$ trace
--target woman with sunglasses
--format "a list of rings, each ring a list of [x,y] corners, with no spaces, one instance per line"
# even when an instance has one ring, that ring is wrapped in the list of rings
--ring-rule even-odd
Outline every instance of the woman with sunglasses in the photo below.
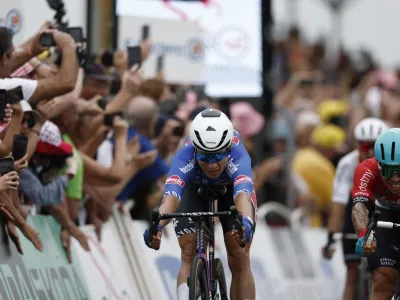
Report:
[[[374,157],[374,146],[375,142],[381,133],[388,130],[388,126],[382,120],[375,118],[367,118],[360,121],[356,126],[354,130],[354,137],[357,144],[357,148],[342,158],[338,164],[335,177],[331,208],[327,227],[328,231],[328,239],[327,243],[323,248],[322,254],[326,259],[331,259],[333,255],[333,251],[331,248],[334,242],[333,237],[334,233],[342,231],[343,235],[342,242],[343,255],[347,270],[347,276],[343,300],[354,300],[358,270],[358,266],[361,261],[361,257],[354,252],[357,239],[353,226],[352,219],[352,210],[351,191],[353,184],[353,178],[354,172],[359,163],[367,159]]]
[[[208,211],[208,203],[198,195],[198,189],[200,185],[214,186],[225,186],[227,191],[218,201],[218,211],[227,211],[234,204],[243,215],[244,235],[246,244],[246,248],[240,248],[237,231],[233,230],[234,222],[231,218],[220,218],[223,229],[228,256],[228,263],[232,274],[231,299],[255,299],[255,285],[250,266],[249,251],[255,227],[256,207],[256,198],[253,186],[251,160],[237,132],[233,130],[233,125],[226,115],[215,109],[206,109],[198,114],[191,123],[189,137],[175,156],[166,182],[163,202],[159,209],[160,213],[172,213],[177,212],[184,213]],[[182,264],[177,279],[177,300],[187,300],[189,296],[189,289],[187,285],[187,279],[190,275],[190,269],[192,261],[196,253],[196,244],[195,225],[188,219],[174,220],[175,230],[182,251],[181,260]],[[160,246],[162,228],[168,224],[168,219],[160,222],[158,235],[153,237],[151,245],[148,244],[149,230],[147,229],[144,234],[146,245],[157,250]]]
[[[400,231],[395,229],[388,230],[377,228],[374,235],[374,239],[369,247],[368,245],[363,246],[364,238],[369,219],[368,210],[369,203],[375,203],[375,210],[382,212],[379,221],[400,222],[400,128],[393,128],[386,131],[379,136],[374,146],[374,151],[375,157],[364,161],[357,166],[355,173],[352,194],[353,203],[352,216],[354,228],[359,238],[356,244],[356,254],[367,257],[369,269],[372,271],[372,295],[370,299],[375,300],[390,300],[395,292],[397,282],[399,278],[400,260]]]

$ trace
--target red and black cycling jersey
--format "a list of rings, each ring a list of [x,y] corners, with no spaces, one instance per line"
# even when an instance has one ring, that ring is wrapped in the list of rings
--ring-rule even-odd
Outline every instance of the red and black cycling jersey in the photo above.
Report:
[[[354,173],[354,178],[352,191],[351,195],[353,204],[360,202],[366,204],[370,201],[378,206],[388,209],[400,210],[400,195],[396,195],[389,191],[383,181],[378,168],[378,161],[374,158],[363,160],[357,167]]]

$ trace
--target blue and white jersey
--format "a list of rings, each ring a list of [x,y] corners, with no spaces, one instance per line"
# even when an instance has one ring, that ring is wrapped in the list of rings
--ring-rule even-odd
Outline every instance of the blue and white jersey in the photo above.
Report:
[[[202,170],[197,163],[195,156],[195,150],[189,138],[187,138],[184,145],[179,149],[174,158],[165,185],[165,189],[164,196],[170,195],[174,195],[181,199],[185,185],[190,182],[202,185],[233,185],[233,195],[236,196],[239,192],[244,192],[250,195],[256,208],[256,199],[253,184],[251,163],[251,159],[241,140],[239,133],[235,131],[232,143],[232,148],[228,158],[228,163],[225,169],[218,178],[209,178]]]

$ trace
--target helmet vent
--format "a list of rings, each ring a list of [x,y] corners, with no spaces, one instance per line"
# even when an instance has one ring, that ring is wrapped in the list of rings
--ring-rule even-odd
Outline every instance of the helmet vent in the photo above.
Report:
[[[382,160],[385,160],[385,156],[383,143],[380,144],[381,152]]]
[[[373,124],[371,124],[370,127],[370,134],[372,137],[373,133]]]
[[[391,160],[394,161],[395,159],[395,143],[393,140],[392,144],[391,155]]]
[[[221,112],[217,110],[213,109],[208,109],[201,112],[201,116],[205,118],[217,118],[221,116]]]

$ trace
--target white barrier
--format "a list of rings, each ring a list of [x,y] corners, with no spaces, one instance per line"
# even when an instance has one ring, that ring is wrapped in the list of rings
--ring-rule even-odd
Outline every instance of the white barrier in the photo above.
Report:
[[[102,232],[102,241],[98,242],[93,226],[85,226],[81,227],[84,233],[88,236],[91,252],[85,252],[74,238],[72,246],[76,254],[74,259],[78,259],[80,265],[83,272],[90,295],[90,299],[127,300],[134,299],[138,299],[139,289],[136,284],[136,280],[129,267],[128,257],[121,241],[120,233],[114,219],[110,219],[104,226]]]
[[[345,272],[341,251],[338,247],[333,261],[329,262],[321,258],[321,248],[327,238],[325,230],[303,229],[299,232],[282,229],[270,229],[263,223],[259,221],[253,243],[251,253],[252,270],[255,278],[257,299],[273,300],[278,299],[302,300],[341,299],[344,284]],[[153,299],[163,299],[176,300],[176,279],[180,264],[180,249],[171,224],[166,228],[167,236],[163,236],[162,245],[159,251],[150,250],[144,244],[142,235],[147,225],[145,222],[133,221],[131,236],[135,250],[140,257],[141,263],[140,267],[144,278],[147,285],[158,293]],[[217,225],[216,230],[216,255],[221,258],[224,265],[228,287],[229,288],[231,276],[227,263],[226,252],[224,248],[221,226]]]

